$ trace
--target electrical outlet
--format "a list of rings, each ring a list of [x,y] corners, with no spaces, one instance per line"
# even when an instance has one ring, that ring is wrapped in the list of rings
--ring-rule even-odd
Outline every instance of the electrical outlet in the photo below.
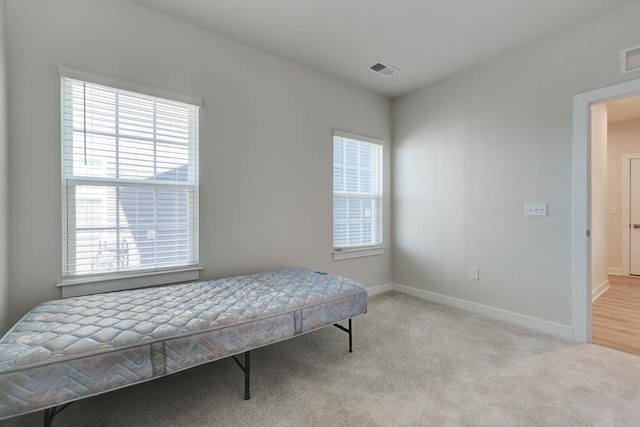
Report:
[[[479,280],[479,268],[475,267],[472,267],[471,266],[469,275],[471,279],[475,280]]]

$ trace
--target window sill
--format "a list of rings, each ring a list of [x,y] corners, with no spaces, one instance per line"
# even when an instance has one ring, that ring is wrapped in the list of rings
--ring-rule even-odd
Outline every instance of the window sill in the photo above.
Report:
[[[200,271],[203,267],[194,266],[189,267],[166,270],[133,273],[129,275],[113,275],[97,276],[73,279],[69,278],[56,285],[62,289],[62,298],[86,295],[98,293],[118,291],[131,289],[198,280]]]
[[[344,260],[348,259],[364,257],[380,255],[384,255],[384,246],[376,246],[374,247],[351,248],[347,248],[340,250],[334,250],[333,255],[334,261]]]

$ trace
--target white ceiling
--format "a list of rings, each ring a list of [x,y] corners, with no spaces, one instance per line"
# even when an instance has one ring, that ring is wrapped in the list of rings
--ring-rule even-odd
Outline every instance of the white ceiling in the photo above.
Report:
[[[536,40],[552,35],[636,1],[631,0],[353,0],[131,0],[138,3],[287,59],[334,76],[392,98],[409,92]],[[398,68],[399,72],[390,77],[384,77],[367,68],[379,61]]]

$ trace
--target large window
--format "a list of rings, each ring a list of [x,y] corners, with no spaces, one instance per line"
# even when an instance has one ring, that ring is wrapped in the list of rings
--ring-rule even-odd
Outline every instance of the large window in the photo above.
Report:
[[[147,274],[151,271],[172,271],[198,265],[198,172],[197,168],[198,106],[67,77],[62,75],[62,154],[63,278],[70,279]]]
[[[369,247],[374,247],[382,245],[382,208],[383,204],[382,195],[382,141],[338,131],[334,131],[333,146],[333,191],[334,197],[333,220],[333,230],[334,250],[339,251]]]

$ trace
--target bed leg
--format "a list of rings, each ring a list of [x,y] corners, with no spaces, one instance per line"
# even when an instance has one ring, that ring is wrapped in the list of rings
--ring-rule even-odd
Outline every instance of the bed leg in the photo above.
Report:
[[[63,405],[45,409],[44,412],[44,421],[43,423],[44,427],[51,427],[55,416],[64,410],[74,402],[70,402]]]
[[[244,365],[238,360],[236,356],[232,356],[233,359],[243,371],[245,375],[245,391],[244,400],[250,400],[250,351],[244,352],[245,358]]]
[[[244,400],[249,400],[250,398],[250,353],[248,350],[245,354],[245,367],[244,371],[245,375],[245,393]]]
[[[53,418],[54,415],[51,413],[53,408],[48,408],[44,410],[44,424],[43,422],[44,427],[50,427],[52,426]]]
[[[352,318],[348,319],[348,328],[336,323],[334,326],[343,331],[348,333],[349,337],[349,352],[351,353],[353,352],[352,339]]]

